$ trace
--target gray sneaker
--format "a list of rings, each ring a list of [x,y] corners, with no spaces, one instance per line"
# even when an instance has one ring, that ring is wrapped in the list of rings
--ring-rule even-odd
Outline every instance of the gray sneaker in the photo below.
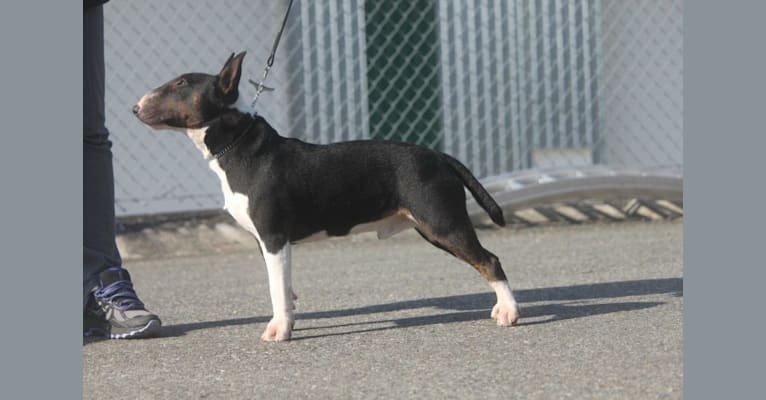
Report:
[[[93,293],[93,301],[89,301],[86,307],[83,318],[84,326],[84,336],[108,336],[113,339],[143,338],[157,335],[162,325],[159,317],[145,309],[144,303],[139,300],[135,291],[128,271],[120,267],[112,267],[99,274],[99,286]]]

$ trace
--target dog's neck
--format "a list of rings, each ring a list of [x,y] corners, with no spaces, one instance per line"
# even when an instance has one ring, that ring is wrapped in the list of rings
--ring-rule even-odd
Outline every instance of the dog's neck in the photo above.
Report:
[[[247,117],[242,119],[249,121],[244,127],[240,122],[233,126],[225,126],[221,129],[228,134],[222,135],[219,131],[216,137],[206,141],[207,146],[211,153],[212,158],[218,159],[230,151],[248,136],[255,122],[255,118],[253,118],[247,113]],[[234,132],[234,136],[232,138],[227,132]],[[219,144],[229,142],[222,147]],[[209,129],[208,132],[212,132]]]
[[[230,108],[214,119],[207,126],[186,130],[186,134],[200,151],[205,159],[211,160],[220,158],[245,142],[254,143],[257,149],[274,137],[278,136],[277,132],[260,116],[254,116],[234,108]]]
[[[220,117],[210,121],[211,123],[201,127],[183,130],[202,154],[205,159],[212,159],[217,158],[213,155],[217,154],[215,149],[211,149],[206,142],[206,138],[208,134],[208,129],[213,125],[215,121],[221,118]],[[235,102],[227,107],[228,110],[235,110],[242,114],[252,115],[251,109],[244,96],[240,94]]]

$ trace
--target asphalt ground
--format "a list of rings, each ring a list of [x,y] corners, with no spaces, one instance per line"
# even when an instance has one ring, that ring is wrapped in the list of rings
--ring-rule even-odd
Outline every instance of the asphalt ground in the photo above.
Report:
[[[242,245],[215,251],[147,254],[126,260],[141,299],[163,319],[162,337],[139,340],[85,340],[83,346],[83,398],[188,399],[406,399],[410,398],[501,399],[660,399],[682,397],[683,222],[635,222],[478,231],[483,245],[499,256],[522,309],[519,325],[511,328],[500,328],[488,317],[495,301],[493,292],[475,270],[423,241],[414,231],[380,241],[370,234],[300,245],[293,248],[293,282],[298,295],[296,328],[291,342],[267,343],[258,339],[271,316],[265,265],[255,247]]]

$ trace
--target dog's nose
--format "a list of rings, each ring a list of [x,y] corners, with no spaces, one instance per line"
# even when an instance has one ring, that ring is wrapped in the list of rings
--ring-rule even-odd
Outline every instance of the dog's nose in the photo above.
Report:
[[[132,109],[133,113],[137,115],[138,114],[140,110],[140,106],[137,104],[135,105],[134,105]]]

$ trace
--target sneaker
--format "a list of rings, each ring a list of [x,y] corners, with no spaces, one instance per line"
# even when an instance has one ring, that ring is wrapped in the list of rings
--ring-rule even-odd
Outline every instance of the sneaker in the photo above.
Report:
[[[99,273],[99,285],[92,295],[93,301],[89,300],[83,317],[84,327],[84,335],[95,336],[108,336],[113,339],[142,338],[156,335],[159,331],[161,324],[159,317],[145,309],[144,303],[139,300],[132,283],[128,271],[120,267],[113,267]]]
[[[106,337],[110,336],[111,327],[108,321],[104,318],[104,314],[98,306],[92,292],[88,297],[86,305],[83,314],[83,337]]]

